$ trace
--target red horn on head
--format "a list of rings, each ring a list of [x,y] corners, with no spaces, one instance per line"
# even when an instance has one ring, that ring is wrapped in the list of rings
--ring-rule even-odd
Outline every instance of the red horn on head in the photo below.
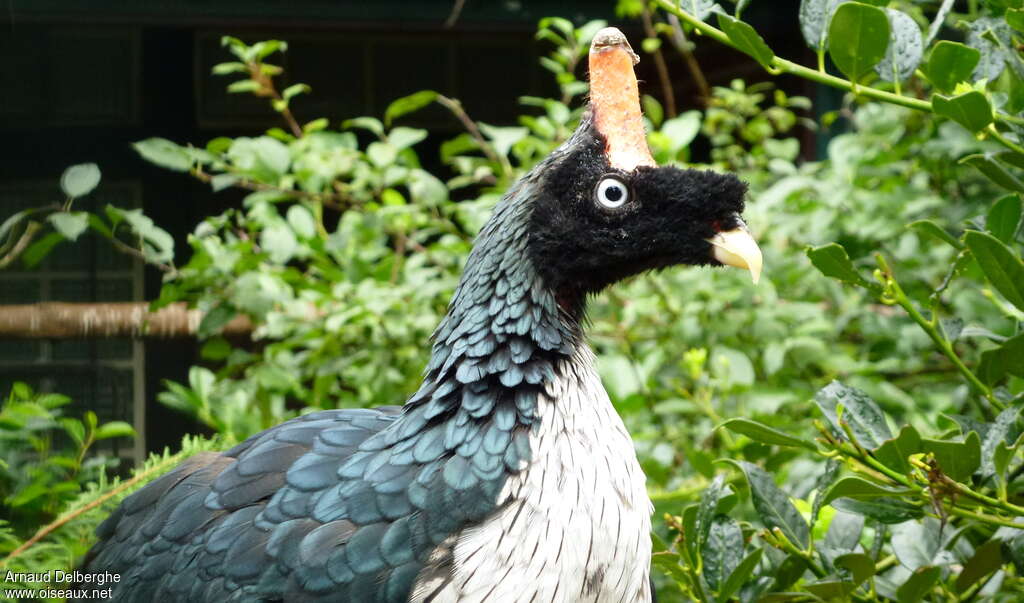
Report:
[[[626,171],[631,171],[641,165],[656,166],[647,144],[639,98],[638,86],[633,67],[639,60],[621,31],[611,26],[599,31],[593,39],[589,55],[590,81],[590,100],[596,128],[606,140],[606,154],[612,167]]]

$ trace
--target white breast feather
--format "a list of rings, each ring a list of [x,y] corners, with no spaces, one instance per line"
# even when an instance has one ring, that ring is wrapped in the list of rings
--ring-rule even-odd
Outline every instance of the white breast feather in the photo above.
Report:
[[[454,577],[433,601],[446,602],[646,602],[652,600],[649,585],[651,505],[632,442],[593,368],[593,354],[583,346],[576,356],[559,367],[561,378],[548,386],[538,403],[540,424],[531,437],[532,461],[526,470],[509,480],[499,497],[499,512],[482,524],[465,530],[456,538]]]

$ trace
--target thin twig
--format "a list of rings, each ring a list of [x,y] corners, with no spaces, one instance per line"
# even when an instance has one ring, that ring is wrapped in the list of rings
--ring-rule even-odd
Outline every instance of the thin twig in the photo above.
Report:
[[[304,134],[303,130],[289,109],[288,104],[277,90],[273,82],[272,76],[263,72],[261,63],[253,61],[246,63],[250,78],[260,87],[255,93],[257,96],[270,97],[274,102],[282,108],[278,111],[282,116],[292,133],[297,138],[301,138]],[[276,69],[280,72],[280,68]]]
[[[389,281],[392,285],[397,282],[405,254],[406,248],[407,237],[404,232],[399,231],[396,235],[397,242],[396,243],[394,253],[394,258]]]
[[[692,46],[685,34],[679,20],[676,15],[669,13],[668,20],[674,32],[673,39],[673,43],[677,50],[683,58],[687,65],[698,91],[698,98],[702,105],[706,106],[711,96],[710,88],[706,78],[701,68],[692,51]]]
[[[339,211],[345,211],[358,204],[357,200],[340,193],[334,194],[315,193],[296,189],[289,189],[277,187],[264,183],[242,178],[231,185],[256,192],[276,192],[286,196],[315,202]],[[209,184],[212,180],[212,176],[198,169],[192,169],[191,175],[202,182]]]
[[[176,268],[172,265],[152,261],[140,250],[121,241],[112,233],[110,241],[116,250],[120,252],[135,258],[164,272],[172,275],[177,274]]]
[[[976,393],[988,401],[992,408],[1001,411],[1005,409],[1005,405],[995,397],[991,388],[982,382],[965,364],[953,348],[952,344],[939,332],[934,314],[931,320],[925,318],[905,293],[900,285],[882,254],[878,253],[875,257],[881,272],[885,277],[896,303],[902,307],[907,313],[929,336],[943,354],[954,364]],[[992,411],[976,398],[970,397],[976,404],[979,412],[988,419],[992,419]]]
[[[474,140],[480,145],[482,152],[486,155],[488,159],[499,164],[507,175],[511,175],[512,171],[511,167],[506,158],[499,156],[494,150],[492,146],[481,133],[477,125],[464,110],[460,101],[439,94],[436,101],[452,112],[461,123]]]
[[[25,230],[17,242],[7,254],[0,258],[0,269],[3,269],[12,263],[22,254],[38,233],[42,226],[40,223],[32,221],[27,225]]]
[[[42,527],[30,538],[11,552],[0,562],[0,566],[7,565],[10,561],[47,536],[72,520],[97,507],[124,491],[155,472],[160,471],[170,464],[180,461],[179,455],[169,457],[166,461],[138,474],[127,480],[95,500],[77,509],[67,512],[52,522]]]
[[[944,23],[946,16],[952,8],[954,4],[954,0],[944,0],[937,12],[935,18],[930,27],[925,41],[923,46],[927,48],[938,33]]]
[[[447,29],[454,26],[460,16],[465,4],[465,0],[455,0],[451,11],[444,23],[444,27]]]
[[[653,56],[666,106],[666,113],[669,118],[675,117],[677,113],[675,97],[664,56],[659,46],[654,52]],[[647,3],[643,2],[642,19],[645,35],[649,38],[657,38],[658,36],[653,25],[650,10]]]

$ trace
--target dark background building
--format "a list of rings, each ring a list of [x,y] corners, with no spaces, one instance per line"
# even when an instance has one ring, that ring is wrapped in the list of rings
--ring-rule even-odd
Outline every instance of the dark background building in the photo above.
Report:
[[[349,116],[380,115],[393,99],[425,88],[461,99],[470,116],[493,124],[509,124],[520,112],[519,95],[554,95],[553,79],[536,62],[549,49],[533,37],[540,17],[558,15],[578,23],[604,18],[638,41],[644,36],[639,22],[615,20],[615,1],[466,0],[454,25],[448,26],[455,0],[384,1],[300,0],[288,3],[268,0],[2,0],[0,12],[0,222],[19,210],[61,201],[58,180],[65,166],[95,161],[104,173],[100,189],[79,203],[99,208],[109,203],[142,209],[179,241],[179,259],[186,254],[185,235],[203,218],[239,201],[229,193],[214,194],[205,185],[146,163],[129,147],[131,142],[154,136],[201,144],[216,136],[256,133],[279,123],[262,100],[224,92],[228,79],[210,74],[210,66],[231,59],[218,40],[227,33],[249,42],[273,38],[287,40],[290,48],[281,61],[289,80],[311,84],[314,94],[297,98],[292,109],[304,121],[326,116],[334,126]],[[0,341],[0,392],[16,379],[70,395],[81,408],[94,408],[104,421],[119,418],[134,422],[141,436],[133,449],[118,452],[139,458],[146,452],[176,443],[184,431],[197,429],[188,419],[155,401],[164,379],[185,381],[187,368],[199,360],[195,341],[55,340],[51,341]],[[77,244],[62,246],[37,269],[0,271],[0,305],[52,300],[85,302],[145,300],[158,296],[161,275],[113,251],[108,244],[85,235]],[[808,58],[797,28],[797,0],[752,3],[744,17],[769,35],[767,42],[783,57]],[[699,41],[696,55],[712,85],[726,85],[734,76],[756,81],[766,77],[757,65],[742,55],[712,42]],[[458,132],[458,123],[440,109],[416,113],[410,124],[429,128],[437,142]],[[680,109],[693,108],[695,91],[680,58],[668,52],[669,67]],[[660,96],[652,60],[647,57],[638,68],[647,93]]]

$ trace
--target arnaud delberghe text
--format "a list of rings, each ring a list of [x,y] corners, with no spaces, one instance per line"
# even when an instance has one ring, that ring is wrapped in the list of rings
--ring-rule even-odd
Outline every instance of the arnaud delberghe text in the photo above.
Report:
[[[8,569],[3,580],[8,583],[16,582],[23,583],[60,584],[58,583],[85,585],[103,586],[110,583],[119,583],[121,578],[119,574],[107,571],[99,572],[84,572],[77,570],[68,571],[60,570],[49,570],[41,572],[14,572]]]

